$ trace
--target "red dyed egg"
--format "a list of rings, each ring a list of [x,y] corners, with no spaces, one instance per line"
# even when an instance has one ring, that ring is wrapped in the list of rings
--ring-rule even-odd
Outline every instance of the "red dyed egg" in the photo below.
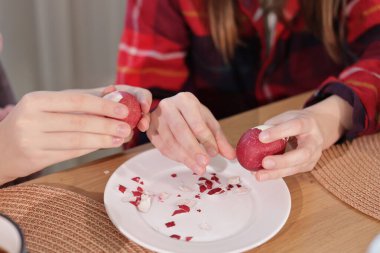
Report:
[[[118,102],[123,104],[127,106],[129,112],[127,117],[123,119],[122,120],[129,124],[132,129],[136,127],[142,116],[142,112],[140,104],[136,98],[136,97],[131,94],[127,92],[119,91],[115,91],[105,95],[103,98],[111,100],[115,102]]]
[[[240,164],[246,169],[252,171],[256,171],[262,169],[262,161],[264,157],[271,155],[275,155],[284,153],[286,146],[286,140],[282,139],[269,143],[262,143],[259,139],[259,134],[264,130],[270,127],[265,125],[252,128],[245,132],[241,137],[237,145],[236,150],[237,158]]]

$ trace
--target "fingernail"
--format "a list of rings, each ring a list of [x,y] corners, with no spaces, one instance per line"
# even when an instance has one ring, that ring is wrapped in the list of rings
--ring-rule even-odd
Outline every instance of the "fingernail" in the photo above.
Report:
[[[117,137],[113,137],[112,141],[113,145],[118,146],[122,144],[124,139],[122,138]]]
[[[116,107],[115,108],[115,113],[121,117],[126,117],[128,113],[128,110],[126,106],[120,105]]]
[[[197,164],[202,167],[203,167],[207,166],[208,162],[208,160],[206,156],[201,154],[197,154],[196,157]]]
[[[276,164],[274,160],[270,159],[265,159],[263,162],[263,167],[267,169],[272,169],[274,168]]]
[[[124,124],[120,124],[119,126],[118,124],[117,130],[117,134],[120,136],[124,136],[122,137],[128,136],[130,132],[130,128],[128,126]]]
[[[261,140],[263,142],[268,140],[269,138],[269,134],[265,132],[261,132],[259,135],[260,142]]]
[[[215,148],[213,147],[208,147],[207,149],[207,153],[211,156],[213,157],[217,155],[218,154]]]

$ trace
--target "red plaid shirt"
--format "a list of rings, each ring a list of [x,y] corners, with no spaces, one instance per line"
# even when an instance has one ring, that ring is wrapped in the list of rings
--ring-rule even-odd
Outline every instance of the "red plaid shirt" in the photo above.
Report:
[[[265,29],[266,21],[257,0],[238,0],[240,15],[244,16],[241,35],[242,42],[236,49],[235,56],[227,65],[212,42],[202,0],[128,0],[125,27],[119,49],[117,83],[133,85],[150,89],[155,99],[160,99],[171,96],[180,91],[191,91],[219,118],[223,117],[267,103],[313,89],[318,90],[307,104],[315,103],[332,94],[336,94],[350,103],[354,108],[354,128],[345,136],[352,138],[358,135],[375,132],[380,126],[379,116],[380,102],[378,95],[380,91],[380,0],[354,0],[350,1],[345,12],[347,19],[347,39],[345,47],[345,63],[340,65],[334,63],[328,55],[321,41],[305,30],[304,20],[299,13],[299,4],[297,0],[288,0],[284,12],[290,27],[278,22],[274,26],[273,36],[269,38]]]

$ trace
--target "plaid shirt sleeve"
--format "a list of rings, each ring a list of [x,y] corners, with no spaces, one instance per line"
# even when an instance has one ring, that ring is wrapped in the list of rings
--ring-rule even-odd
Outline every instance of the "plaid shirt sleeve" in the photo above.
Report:
[[[191,8],[187,5],[193,1],[161,0],[127,0],[126,15],[124,28],[119,47],[118,56],[116,84],[125,84],[150,89],[153,94],[152,108],[156,107],[160,99],[164,97],[171,96],[171,91],[176,92],[180,91],[188,78],[189,71],[185,61],[189,45],[190,32],[184,18],[184,8]],[[131,147],[140,142],[144,142],[144,137],[136,132],[133,138],[124,148]]]
[[[353,128],[346,133],[344,138],[348,139],[352,139],[358,136],[374,133],[380,129],[380,100],[379,96],[380,90],[380,0],[373,0],[371,1],[352,1],[352,4],[348,6],[349,13],[347,22],[348,30],[348,41],[351,48],[355,47],[356,51],[361,52],[353,64],[344,69],[339,76],[333,76],[324,81],[312,98],[305,104],[308,106],[320,101],[329,96],[334,94],[339,96],[348,102],[353,108]]]
[[[119,84],[127,84],[147,88],[155,88],[167,90],[177,91],[181,89],[188,77],[188,69],[185,63],[186,54],[189,43],[189,34],[182,13],[182,9],[178,6],[180,1],[164,0],[128,0],[125,26],[119,47],[117,78],[116,82]]]

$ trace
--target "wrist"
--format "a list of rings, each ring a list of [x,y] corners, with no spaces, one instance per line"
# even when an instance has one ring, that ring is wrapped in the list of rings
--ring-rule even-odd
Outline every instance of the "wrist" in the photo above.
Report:
[[[324,145],[323,146],[324,149],[329,147],[339,140],[345,131],[349,130],[352,126],[352,121],[353,109],[351,105],[344,100],[338,96],[333,95],[312,106],[305,108],[305,110],[311,113],[316,121],[322,133]]]

